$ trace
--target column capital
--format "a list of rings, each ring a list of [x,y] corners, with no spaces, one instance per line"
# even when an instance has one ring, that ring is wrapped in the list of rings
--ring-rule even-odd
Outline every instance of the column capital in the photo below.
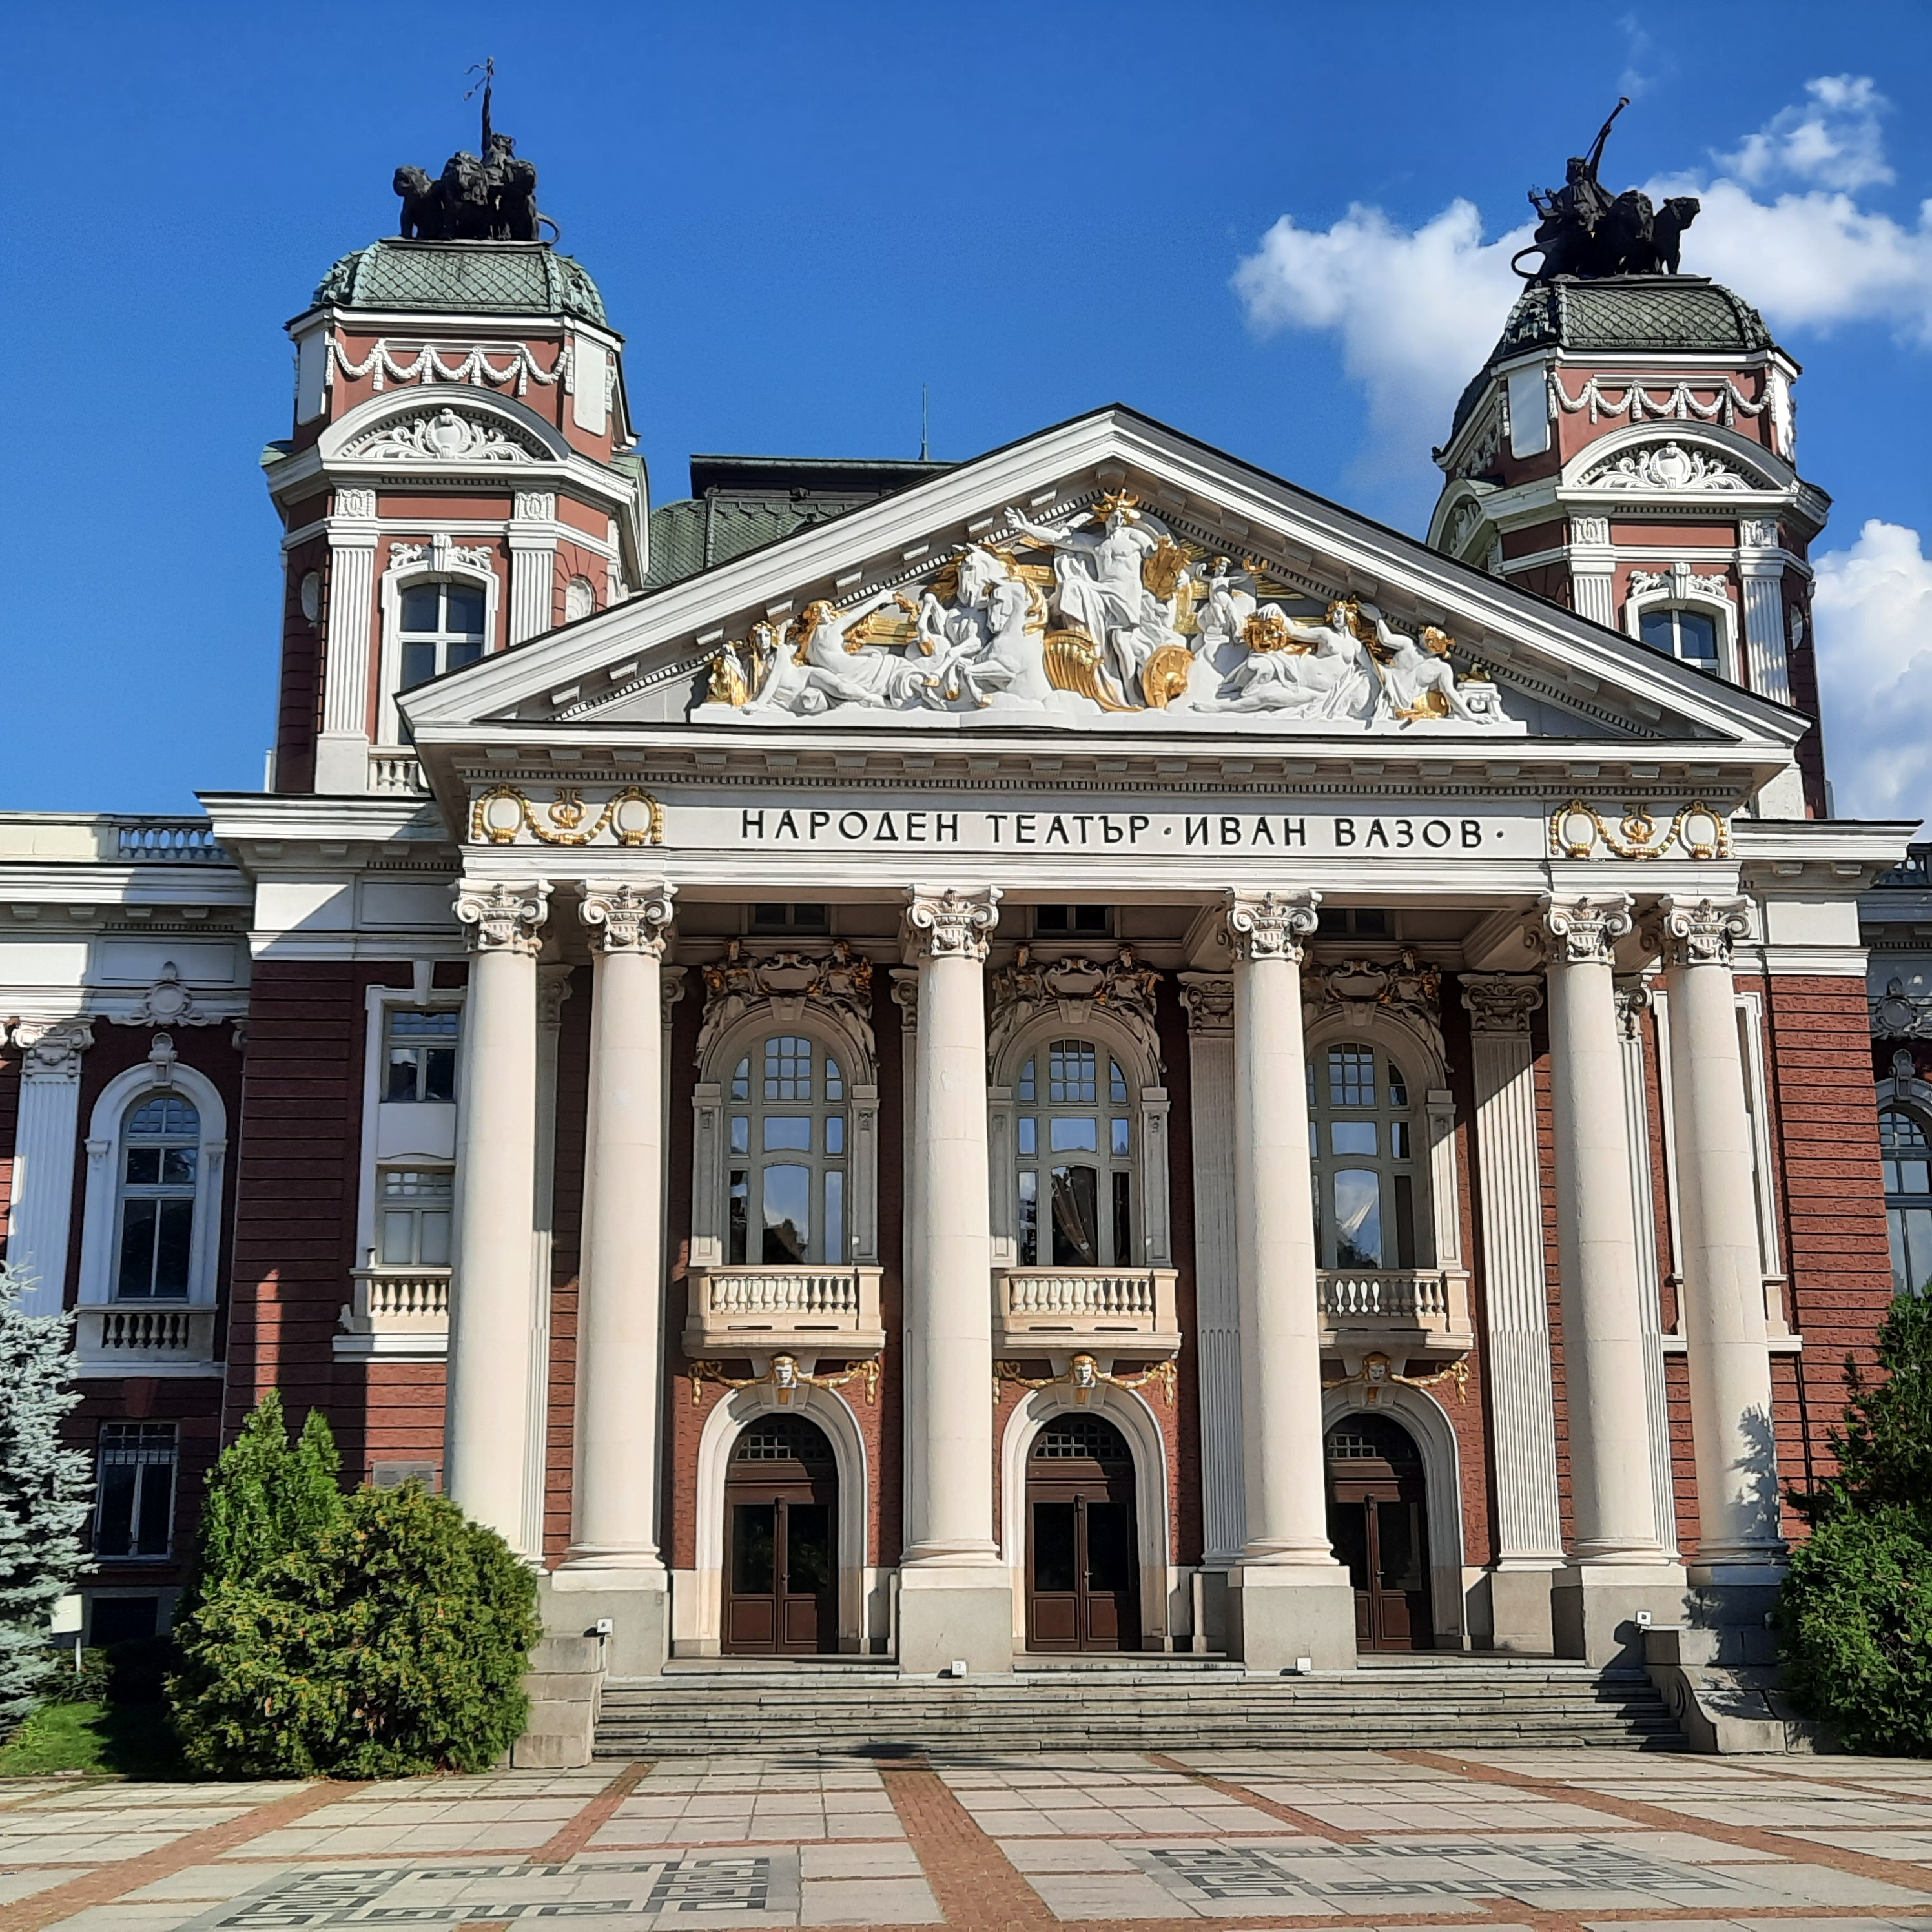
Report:
[[[1531,1014],[1543,1004],[1544,995],[1541,980],[1532,975],[1499,974],[1463,975],[1460,982],[1462,1004],[1471,1016],[1471,1030],[1479,1034],[1526,1033]]]
[[[460,883],[454,907],[458,920],[469,929],[466,936],[470,951],[477,953],[510,952],[533,956],[542,949],[541,928],[547,919],[551,884],[547,880],[530,880],[518,884],[466,879]]]
[[[572,994],[572,974],[574,969],[566,963],[540,966],[538,970],[538,1004],[539,1025],[554,1031],[562,1025],[562,1009]]]
[[[1194,1035],[1232,1033],[1234,1010],[1234,983],[1231,976],[1196,973],[1180,974],[1180,997],[1187,1015],[1189,1032]]]
[[[1312,890],[1253,892],[1231,886],[1224,893],[1223,940],[1238,961],[1285,960],[1299,965],[1305,952],[1301,941],[1316,930],[1320,892]]]
[[[81,1055],[94,1044],[92,1016],[81,1016],[44,1020],[21,1019],[13,1028],[13,1042],[22,1052],[22,1078],[35,1082],[78,1082],[81,1070]]]
[[[1640,975],[1626,978],[1618,977],[1613,984],[1619,1036],[1626,1040],[1634,1041],[1642,1038],[1643,1015],[1653,1004],[1652,992]]]
[[[640,882],[619,880],[588,880],[584,882],[579,916],[590,930],[592,949],[605,953],[634,952],[662,958],[673,916],[676,887],[662,878]]]
[[[1542,932],[1555,944],[1551,950],[1552,964],[1564,965],[1612,964],[1615,942],[1632,930],[1631,896],[1623,892],[1582,896],[1544,893],[1540,901]]]
[[[1753,926],[1749,900],[1738,897],[1693,900],[1665,895],[1658,900],[1653,915],[1646,923],[1646,938],[1655,945],[1666,969],[1699,965],[1731,966],[1734,944],[1749,937]]]
[[[1000,888],[992,886],[964,890],[912,886],[905,888],[908,902],[902,919],[902,938],[906,958],[916,962],[950,958],[968,958],[982,963],[988,951],[988,934],[997,922]]]

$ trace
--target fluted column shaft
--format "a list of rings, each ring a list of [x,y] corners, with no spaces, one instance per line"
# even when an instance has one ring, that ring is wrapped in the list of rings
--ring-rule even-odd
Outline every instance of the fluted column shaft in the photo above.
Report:
[[[1226,932],[1234,958],[1234,1148],[1238,1298],[1240,1332],[1246,1535],[1243,1564],[1334,1565],[1326,1523],[1316,1255],[1311,1194],[1300,976],[1303,939],[1316,928],[1316,894],[1229,893]]]
[[[997,921],[997,888],[973,892],[910,890],[904,919],[905,952],[919,970],[911,1197],[918,1207],[913,1234],[906,1351],[906,1410],[921,1438],[920,1453],[909,1458],[906,1566],[982,1565],[996,1562],[994,1500],[990,1210],[983,967],[988,932]]]
[[[1562,1308],[1574,1520],[1573,1560],[1577,1563],[1651,1564],[1665,1561],[1657,1535],[1648,1432],[1642,1326],[1632,1194],[1624,1134],[1624,1096],[1613,981],[1612,946],[1632,926],[1627,895],[1545,898],[1544,922],[1550,949],[1547,981]]]
[[[594,981],[585,1220],[579,1322],[572,1541],[566,1568],[662,1573],[656,1536],[662,1312],[662,1006],[661,963],[675,890],[664,881],[586,881],[580,915],[592,937]]]
[[[1670,1003],[1670,1060],[1682,1252],[1679,1260],[1699,1505],[1698,1570],[1726,1564],[1774,1565],[1785,1553],[1779,1530],[1779,1491],[1750,1128],[1745,1101],[1732,967],[1732,943],[1750,932],[1749,905],[1742,899],[1688,901],[1666,898],[1660,902],[1658,931]]]
[[[24,1312],[37,1316],[58,1314],[63,1305],[71,1218],[82,1054],[94,1044],[92,1020],[84,1016],[50,1021],[20,1020],[14,1028],[14,1043],[21,1051],[21,1071],[8,1227],[8,1261],[32,1279],[20,1302]]]
[[[537,1558],[523,1506],[524,1468],[531,1427],[530,1339],[537,1082],[537,958],[550,887],[544,880],[516,884],[464,881],[456,898],[456,916],[467,928],[471,952],[458,1144],[457,1237],[448,1349],[445,1489],[471,1516],[495,1529],[523,1556]]]

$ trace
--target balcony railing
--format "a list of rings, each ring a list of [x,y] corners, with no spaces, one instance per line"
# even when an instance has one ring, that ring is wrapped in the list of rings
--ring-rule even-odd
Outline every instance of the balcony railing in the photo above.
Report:
[[[1424,1346],[1466,1348],[1473,1343],[1468,1306],[1467,1276],[1458,1271],[1431,1269],[1362,1271],[1340,1270],[1322,1272],[1318,1277],[1318,1301],[1325,1330],[1355,1334],[1390,1330],[1414,1341],[1419,1336]]]
[[[1175,1270],[1165,1268],[1083,1269],[1020,1268],[994,1270],[996,1347],[1011,1350],[1030,1346],[1036,1352],[1095,1346],[1172,1354],[1180,1341],[1174,1309]]]
[[[440,1356],[446,1351],[452,1273],[448,1268],[374,1267],[352,1270],[352,1298],[340,1312],[340,1331],[334,1340],[337,1356]]]
[[[424,792],[427,790],[418,756],[412,751],[378,749],[370,751],[368,771],[368,790],[373,794],[405,794]]]
[[[212,1365],[216,1311],[210,1306],[111,1305],[83,1306],[77,1311],[75,1358],[82,1373],[139,1373],[160,1366],[178,1369]]]
[[[118,857],[123,861],[142,863],[226,864],[226,855],[215,840],[210,821],[202,818],[171,820],[146,818],[118,821],[115,826]]]
[[[696,1357],[789,1353],[844,1355],[875,1354],[885,1342],[879,1304],[880,1269],[870,1265],[697,1267],[690,1270],[688,1310],[683,1342],[686,1354]]]

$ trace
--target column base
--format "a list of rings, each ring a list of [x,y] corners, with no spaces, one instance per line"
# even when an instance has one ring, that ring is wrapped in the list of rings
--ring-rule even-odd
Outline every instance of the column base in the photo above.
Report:
[[[930,1566],[903,1564],[898,1571],[898,1658],[902,1676],[935,1677],[963,1660],[971,1675],[1010,1673],[1013,1665],[1014,1596],[1009,1575],[1003,1565]]]
[[[1499,1653],[1547,1656],[1555,1653],[1552,1598],[1552,1581],[1562,1567],[1556,1562],[1539,1564],[1526,1563],[1492,1568],[1483,1580],[1490,1614],[1490,1630],[1487,1648]]]
[[[1568,1564],[1554,1575],[1550,1598],[1554,1652],[1559,1656],[1581,1659],[1598,1667],[1643,1668],[1645,1656],[1637,1612],[1647,1610],[1654,1624],[1683,1622],[1687,1608],[1687,1579],[1680,1564]]]
[[[368,790],[370,740],[360,734],[324,733],[320,734],[316,742],[314,789],[319,795],[361,794]]]
[[[546,1631],[551,1636],[574,1637],[590,1634],[599,1621],[609,1618],[613,1628],[604,1647],[604,1670],[611,1678],[640,1677],[659,1675],[669,1652],[670,1602],[668,1575],[662,1570],[599,1568],[553,1570],[541,1580],[540,1607]]]
[[[1293,1670],[1304,1658],[1318,1671],[1349,1670],[1356,1667],[1357,1648],[1354,1594],[1346,1572],[1337,1564],[1279,1565],[1240,1564],[1227,1572],[1227,1646],[1229,1654],[1242,1660],[1250,1671],[1274,1673]]]

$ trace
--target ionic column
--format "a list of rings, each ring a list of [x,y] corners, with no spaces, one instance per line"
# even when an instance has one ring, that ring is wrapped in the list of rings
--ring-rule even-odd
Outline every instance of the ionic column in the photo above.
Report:
[[[458,889],[455,915],[467,927],[470,956],[458,1142],[457,1234],[448,1350],[445,1478],[446,1490],[471,1516],[496,1530],[520,1554],[536,1560],[524,1507],[524,1477],[532,1423],[530,1380],[532,1259],[535,1226],[537,1074],[537,958],[550,888],[548,880],[507,883],[464,880]]]
[[[1234,957],[1234,1163],[1238,1301],[1240,1330],[1245,1540],[1239,1564],[1229,1574],[1230,1647],[1254,1670],[1280,1670],[1306,1657],[1319,1669],[1352,1666],[1355,1648],[1353,1594],[1327,1536],[1316,1255],[1310,1179],[1300,978],[1304,938],[1316,928],[1317,894],[1229,892],[1226,894],[1226,940]]]
[[[1656,934],[1669,979],[1672,1108],[1682,1251],[1679,1260],[1699,1505],[1699,1551],[1692,1574],[1698,1582],[1774,1583],[1786,1546],[1779,1533],[1779,1490],[1750,1130],[1746,1108],[1732,970],[1732,946],[1750,932],[1748,902],[1738,898],[1691,900],[1661,898]]]
[[[1574,1528],[1570,1562],[1552,1597],[1558,1648],[1597,1663],[1637,1654],[1631,1618],[1639,1607],[1674,1615],[1674,1604],[1658,1599],[1657,1586],[1678,1577],[1658,1540],[1648,1438],[1642,1323],[1614,985],[1612,946],[1632,926],[1627,894],[1592,897],[1545,895],[1543,924],[1548,940],[1552,1128]]]
[[[7,1229],[8,1262],[34,1278],[20,1304],[31,1315],[58,1314],[62,1308],[74,1196],[82,1054],[94,1043],[90,1018],[80,1016],[52,1020],[20,1020],[14,1027],[13,1041],[22,1051],[21,1081],[12,1170],[12,1194]]]
[[[1486,1366],[1490,1393],[1498,1540],[1490,1582],[1492,1642],[1498,1650],[1546,1654],[1552,1644],[1550,1581],[1563,1558],[1534,1076],[1528,1021],[1544,998],[1541,982],[1528,975],[1463,975],[1460,998],[1470,1016],[1479,1202],[1483,1238]]]
[[[592,939],[594,978],[585,1211],[576,1394],[576,1458],[572,1543],[566,1569],[636,1571],[662,1580],[664,1570],[656,1539],[662,1282],[662,1000],[660,968],[675,889],[660,879],[646,882],[586,881],[580,911]]]
[[[964,892],[909,888],[903,928],[906,957],[918,967],[917,1016],[910,1195],[914,1212],[904,1342],[906,1412],[919,1448],[908,1459],[906,1545],[901,1565],[900,1664],[907,1674],[930,1674],[962,1660],[974,1672],[1011,1669],[1013,1600],[994,1539],[990,1213],[983,964],[1000,895],[996,887]]]
[[[328,520],[328,594],[321,728],[316,740],[314,788],[318,794],[359,794],[368,790],[371,647],[376,626],[374,562],[380,531],[374,489],[346,487],[336,492],[335,512]]]

